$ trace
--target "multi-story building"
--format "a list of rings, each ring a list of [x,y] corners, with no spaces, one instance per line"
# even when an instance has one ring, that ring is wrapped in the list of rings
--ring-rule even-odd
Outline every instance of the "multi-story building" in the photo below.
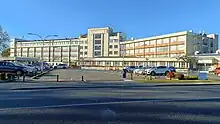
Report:
[[[189,63],[188,63],[183,60],[179,59],[182,56],[192,56],[196,53],[215,53],[218,48],[218,35],[214,34],[207,35],[203,33],[195,33],[191,31],[182,31],[184,32],[180,32],[163,35],[146,38],[127,40],[123,42],[120,42],[120,53],[119,57],[102,57],[89,59],[85,60],[87,65],[98,66],[103,67],[117,67],[133,65],[160,66],[158,65],[174,66],[178,68],[185,68],[190,66]]]
[[[112,28],[106,27],[104,28],[92,28],[88,29],[88,34],[80,35],[79,38],[71,38],[59,39],[37,40],[29,40],[17,39],[13,39],[10,46],[11,46],[11,56],[16,57],[32,57],[39,58],[42,60],[50,62],[60,62],[67,63],[71,65],[76,64],[80,64],[79,62],[83,61],[85,57],[86,58],[90,58],[114,56],[119,56],[120,49],[119,48],[120,44],[118,43],[123,40],[122,33],[118,32],[113,32]]]
[[[11,47],[10,56],[19,57],[24,57],[39,58],[42,60],[50,62],[60,62],[69,63],[69,64],[77,61],[79,56],[79,45],[80,43],[78,38],[69,38],[71,39],[65,38],[67,39],[54,39],[42,41],[43,40],[36,40],[32,41],[19,39],[13,39],[11,43]]]
[[[91,66],[103,68],[114,67],[120,67],[132,65],[137,65],[156,66],[161,65],[174,66],[178,68],[184,68],[189,67],[189,63],[187,63],[177,58],[181,56],[192,56],[196,53],[204,54],[205,53],[215,53],[218,48],[218,35],[214,34],[195,33],[191,31],[186,31],[151,37],[145,38],[126,40],[123,33],[119,32],[115,32],[109,27],[102,28],[89,28],[87,34],[80,35],[78,38],[52,39],[43,41],[44,40],[28,40],[14,39],[11,45],[11,56],[20,57],[31,57],[40,58],[45,61],[52,62],[60,62],[72,64],[78,64],[86,66]]]

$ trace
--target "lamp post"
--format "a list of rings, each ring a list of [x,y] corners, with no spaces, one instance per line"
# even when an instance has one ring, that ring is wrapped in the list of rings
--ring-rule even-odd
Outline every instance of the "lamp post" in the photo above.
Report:
[[[44,45],[44,41],[49,37],[58,37],[58,35],[47,35],[44,39],[41,35],[33,33],[28,33],[28,35],[34,35],[40,38],[43,42],[41,53],[41,61],[44,61],[43,60],[43,53]],[[41,71],[43,71],[43,62],[42,62],[41,67]],[[49,53],[50,55],[50,50]]]
[[[49,37],[58,37],[58,35],[47,35],[44,39],[41,35],[33,33],[28,33],[28,35],[34,35],[40,38],[43,42],[43,44],[41,52],[41,60],[43,60],[43,53],[44,45],[44,41]],[[50,52],[50,51],[49,50],[49,52]]]

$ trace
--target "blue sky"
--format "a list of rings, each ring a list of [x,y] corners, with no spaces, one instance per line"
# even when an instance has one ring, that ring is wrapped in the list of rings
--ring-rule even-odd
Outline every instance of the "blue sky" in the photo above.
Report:
[[[97,27],[110,26],[116,31],[120,31],[125,32],[128,37],[138,38],[151,36],[192,29],[197,31],[202,30],[208,33],[220,33],[220,0],[129,0],[131,1],[123,0],[1,0],[1,4],[0,11],[2,12],[0,18],[0,25],[13,37],[20,37],[24,36],[29,39],[35,39],[36,37],[27,35],[28,32],[37,33],[41,34],[43,36],[50,34],[58,34],[60,38],[67,37],[76,37],[80,34],[87,33],[87,27]]]

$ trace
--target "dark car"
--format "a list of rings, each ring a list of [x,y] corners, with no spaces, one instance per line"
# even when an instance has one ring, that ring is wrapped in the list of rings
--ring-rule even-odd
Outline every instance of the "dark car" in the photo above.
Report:
[[[21,66],[17,64],[12,62],[0,61],[0,73],[4,72],[7,73],[14,73],[19,76],[20,76],[26,73],[26,68],[23,66]]]
[[[168,70],[171,72],[176,72],[176,68],[172,66],[171,66],[167,68],[169,69]]]

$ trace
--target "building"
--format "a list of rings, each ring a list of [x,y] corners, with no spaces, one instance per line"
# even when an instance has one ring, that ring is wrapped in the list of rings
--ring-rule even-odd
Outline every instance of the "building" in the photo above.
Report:
[[[136,65],[155,66],[163,65],[170,66],[174,66],[178,68],[186,68],[194,65],[190,63],[180,59],[179,60],[180,56],[195,56],[195,53],[203,54],[210,53],[215,53],[218,48],[218,35],[214,34],[196,33],[190,31],[186,31],[173,33],[145,38],[127,40],[125,36],[122,32],[114,32],[112,28],[108,27],[102,28],[89,28],[87,34],[80,35],[78,38],[52,39],[44,40],[31,40],[13,39],[11,46],[11,56],[20,57],[31,57],[40,58],[45,61],[52,62],[60,62],[67,63],[70,65],[79,65],[89,67],[93,67],[103,69],[118,69],[124,66]]]
[[[119,56],[120,48],[119,49],[120,44],[119,42],[123,40],[122,33],[118,32],[113,32],[112,28],[106,27],[104,28],[89,28],[88,30],[88,34],[81,35],[77,38],[54,39],[40,40],[30,40],[16,39],[12,39],[12,41],[10,45],[11,49],[10,53],[12,57],[32,57],[39,58],[44,61],[51,62],[60,62],[67,63],[70,65],[74,65],[79,64],[79,62],[84,60],[84,58],[90,58],[114,56]]]
[[[215,53],[218,48],[218,35],[214,34],[195,33],[191,31],[185,31],[163,35],[146,38],[134,39],[124,41],[120,43],[120,53],[119,57],[105,57],[105,56],[93,58],[86,58],[84,61],[85,66],[99,67],[107,69],[112,68],[119,68],[125,66],[135,65],[156,66],[162,65],[169,66],[174,66],[178,68],[182,68],[193,67],[194,65],[180,59],[182,55],[183,56],[194,56],[195,53],[201,53],[199,54],[208,53]]]
[[[11,43],[10,56],[15,57],[28,57],[39,58],[42,60],[50,62],[61,62],[74,64],[78,59],[79,55],[79,42],[78,38],[67,38],[65,39],[54,39],[42,41],[43,40],[36,40],[32,41],[19,39],[13,39]]]

